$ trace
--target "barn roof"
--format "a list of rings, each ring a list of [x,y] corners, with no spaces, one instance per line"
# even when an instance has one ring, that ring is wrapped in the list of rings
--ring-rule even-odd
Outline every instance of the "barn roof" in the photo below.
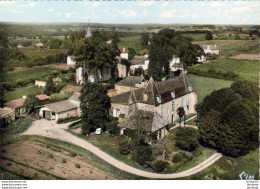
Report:
[[[45,107],[49,109],[51,111],[57,113],[66,111],[74,109],[78,108],[77,107],[77,106],[68,100],[63,100],[65,101],[61,101],[50,104],[45,105]]]
[[[115,84],[116,85],[120,86],[135,87],[135,85],[141,82],[144,78],[145,77],[135,76],[129,76]]]

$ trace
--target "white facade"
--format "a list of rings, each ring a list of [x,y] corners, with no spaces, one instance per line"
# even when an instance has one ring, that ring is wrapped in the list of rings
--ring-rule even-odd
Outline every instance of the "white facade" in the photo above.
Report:
[[[121,58],[129,60],[128,59],[128,53],[124,52],[125,53],[121,53],[120,56]]]
[[[141,68],[145,71],[148,70],[149,64],[149,59],[148,59],[146,60],[145,60],[143,64],[139,64],[131,65],[130,68],[133,72],[134,71],[136,70],[134,69]]]
[[[199,57],[197,57],[197,61],[202,63],[202,62],[206,61],[206,57],[204,57],[203,55]]]
[[[180,62],[180,58],[172,58],[170,61],[169,66],[171,71],[177,71],[178,69],[183,70],[183,69],[176,66],[177,63],[179,66]]]
[[[74,60],[74,56],[67,56],[67,65],[76,65],[76,61]]]
[[[88,78],[87,80],[92,83],[93,82],[98,78],[101,81],[105,81],[111,79],[111,68],[107,68],[105,67],[101,69],[103,70],[97,70],[97,74],[93,72],[95,71],[91,69],[86,69],[82,67],[78,67],[76,70],[76,82],[80,84],[82,84],[84,81],[84,77],[85,75],[89,77]]]

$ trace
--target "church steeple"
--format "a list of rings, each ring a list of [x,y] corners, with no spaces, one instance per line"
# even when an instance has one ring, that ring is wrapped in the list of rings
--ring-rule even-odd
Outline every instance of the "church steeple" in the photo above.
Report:
[[[85,38],[91,38],[92,36],[91,31],[89,26],[89,22],[88,22],[87,35],[86,33]]]

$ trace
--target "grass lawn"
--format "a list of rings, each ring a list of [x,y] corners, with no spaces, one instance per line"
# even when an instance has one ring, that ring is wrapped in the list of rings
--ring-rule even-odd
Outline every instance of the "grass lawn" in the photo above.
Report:
[[[204,98],[204,97],[212,92],[212,91],[217,90],[222,88],[231,87],[229,86],[233,83],[232,81],[228,81],[224,80],[211,78],[207,77],[205,77],[194,75],[189,74],[188,76],[190,81],[191,81],[192,85],[198,96],[198,101],[201,102]]]
[[[259,63],[258,61],[246,60],[238,60],[226,58],[218,58],[218,59],[211,62],[212,63],[207,63],[191,67],[189,70],[195,71],[199,74],[200,71],[207,72],[210,68],[214,68],[216,71],[220,71],[224,72],[231,71],[239,75],[238,79],[244,80],[248,80],[254,82],[258,82],[259,76]]]
[[[196,174],[185,178],[186,179],[198,180],[203,179],[215,179],[236,180],[240,180],[239,176],[243,171],[248,174],[250,175],[254,175],[254,179],[257,180],[259,179],[259,149],[257,149],[244,156],[237,158],[224,157],[222,158],[212,165],[199,173]]]
[[[23,48],[18,50],[22,52],[26,55],[26,57],[31,59],[34,58],[40,58],[38,57],[46,58],[46,56],[57,55],[55,54],[65,53],[68,51],[64,49],[41,49],[27,48]]]
[[[20,98],[24,95],[29,96],[29,95],[33,95],[42,94],[43,92],[43,88],[40,88],[34,85],[28,85],[30,86],[19,88],[18,88],[12,91],[8,91],[4,93],[3,98],[4,101],[10,101],[15,99]]]
[[[210,149],[199,146],[195,151],[189,153],[191,154],[192,159],[188,160],[183,159],[181,162],[175,163],[171,163],[171,165],[167,167],[163,173],[168,173],[179,172],[187,170],[193,167],[194,167],[208,158],[214,153],[215,153],[215,151]],[[168,136],[167,141],[167,148],[169,153],[181,151],[183,151],[175,147],[176,136],[176,132],[182,128],[177,128],[172,130],[171,130]]]
[[[3,80],[1,81],[6,82],[15,82],[20,79],[28,80],[31,79],[36,79],[40,80],[47,79],[48,75],[49,74],[54,71],[56,70],[52,68],[34,68],[36,69],[31,69],[26,71],[22,71],[12,72],[1,74]]]
[[[195,125],[196,127],[196,123],[197,117],[196,117],[192,119],[185,123],[188,125]]]

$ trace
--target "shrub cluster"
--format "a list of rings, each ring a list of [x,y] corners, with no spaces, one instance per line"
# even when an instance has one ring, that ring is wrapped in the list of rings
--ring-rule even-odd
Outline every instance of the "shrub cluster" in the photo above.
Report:
[[[57,122],[59,124],[67,123],[73,121],[77,120],[80,118],[78,117],[69,117],[62,119],[58,119]]]

